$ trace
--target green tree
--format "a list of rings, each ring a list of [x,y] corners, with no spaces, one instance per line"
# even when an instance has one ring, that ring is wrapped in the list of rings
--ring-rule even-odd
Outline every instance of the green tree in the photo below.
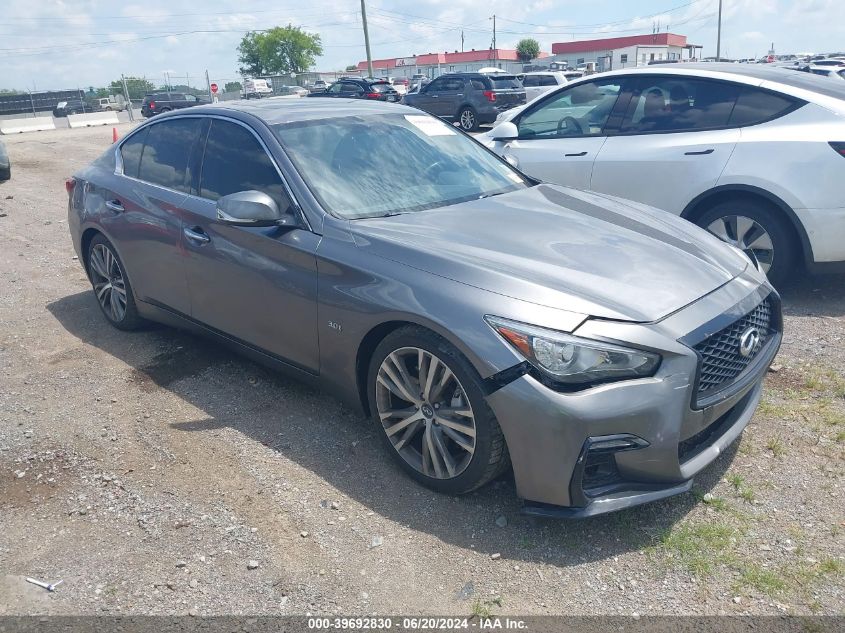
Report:
[[[289,24],[285,27],[276,27],[265,32],[248,32],[242,39],[238,47],[240,71],[244,75],[255,76],[296,73],[304,72],[314,65],[316,58],[322,54],[321,37],[317,34],[311,34]]]
[[[235,81],[233,82],[229,82],[225,83],[224,88],[224,92],[240,92],[242,89],[242,83]]]
[[[0,95],[15,95],[24,94],[23,92],[13,89],[0,89]]]
[[[126,77],[125,79],[130,99],[142,99],[144,95],[155,90],[155,84],[142,78],[132,77]],[[120,78],[111,82],[108,88],[110,94],[123,94],[123,83]]]
[[[520,61],[527,62],[537,57],[540,52],[540,46],[537,40],[530,38],[524,38],[518,42],[516,49],[517,55]]]
[[[345,71],[349,72],[358,70],[358,68],[357,64],[352,64],[347,66],[346,65]]]

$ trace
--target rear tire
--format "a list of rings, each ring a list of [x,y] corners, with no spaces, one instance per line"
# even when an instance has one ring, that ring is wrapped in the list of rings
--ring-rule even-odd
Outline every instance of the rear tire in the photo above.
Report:
[[[138,313],[131,284],[125,268],[112,244],[101,234],[97,234],[90,242],[86,259],[89,276],[99,307],[109,323],[118,329],[128,331],[139,329],[144,325],[144,321]]]
[[[776,208],[764,202],[740,197],[719,203],[708,209],[696,219],[696,224],[725,241],[738,247],[756,258],[772,284],[778,286],[788,279],[799,256],[799,250],[790,225]]]
[[[438,492],[453,494],[463,494],[479,488],[503,472],[510,464],[506,443],[498,423],[484,396],[480,377],[466,358],[443,338],[419,326],[405,326],[391,333],[376,347],[370,363],[367,381],[367,393],[372,416],[385,447],[401,468],[419,483]]]
[[[478,130],[479,126],[478,118],[477,114],[473,108],[469,106],[464,106],[458,113],[457,120],[461,128],[466,132],[473,132]]]

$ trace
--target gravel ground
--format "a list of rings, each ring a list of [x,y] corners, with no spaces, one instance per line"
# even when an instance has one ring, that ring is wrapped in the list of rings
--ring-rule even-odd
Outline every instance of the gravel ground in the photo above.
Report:
[[[739,443],[700,477],[692,494],[613,515],[576,522],[539,521],[521,517],[512,481],[507,476],[471,496],[456,498],[430,493],[411,482],[388,460],[370,424],[333,399],[256,366],[207,341],[161,327],[127,335],[106,326],[73,252],[67,229],[63,179],[104,151],[111,141],[111,128],[90,128],[7,137],[14,177],[0,192],[0,614],[364,614],[718,614],[843,613],[845,590],[843,463],[845,427],[845,277],[801,278],[785,291],[786,337],[760,409]],[[52,594],[24,582],[26,575],[63,584]]]

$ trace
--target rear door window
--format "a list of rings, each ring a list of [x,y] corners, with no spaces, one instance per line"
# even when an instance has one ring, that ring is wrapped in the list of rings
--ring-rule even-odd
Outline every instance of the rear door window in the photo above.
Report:
[[[358,84],[351,82],[342,82],[340,90],[341,94],[350,95],[355,95],[362,94],[364,91],[362,87]]]
[[[730,125],[736,127],[743,127],[757,124],[780,117],[792,111],[803,103],[788,96],[767,91],[752,87],[744,87],[737,101],[730,119]]]
[[[251,132],[240,125],[213,118],[207,139],[202,166],[199,195],[207,199],[216,200],[223,196],[243,191],[254,190],[268,194],[278,205],[281,212],[289,208],[289,202],[281,179],[266,151]]]
[[[672,76],[661,77],[643,77],[637,83],[621,132],[628,134],[671,132],[684,132],[723,128],[727,127],[742,86],[733,83]]]
[[[537,87],[541,85],[540,81],[542,77],[534,75],[528,75],[523,78],[523,83],[522,81],[524,87]]]
[[[373,83],[375,84],[370,84],[370,88],[372,92],[377,93],[381,93],[390,92],[393,90],[392,86],[388,83]]]
[[[493,88],[498,90],[509,89],[520,89],[522,86],[517,77],[513,76],[491,76],[490,79],[493,85]]]
[[[149,128],[145,128],[128,138],[121,146],[120,151],[123,164],[123,171],[124,175],[134,178],[138,177],[140,162]]]
[[[475,90],[479,90],[483,91],[488,89],[483,80],[479,79],[470,79],[471,88]]]
[[[202,122],[201,118],[191,118],[185,117],[160,122],[150,126],[140,163],[138,176],[141,180],[164,187],[187,193],[191,192],[192,175],[189,166],[189,160],[195,144],[199,139]]]

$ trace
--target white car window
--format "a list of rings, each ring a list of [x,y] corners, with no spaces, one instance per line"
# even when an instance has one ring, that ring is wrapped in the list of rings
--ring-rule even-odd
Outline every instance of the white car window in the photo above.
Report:
[[[621,90],[621,82],[617,80],[605,80],[582,83],[561,91],[552,98],[543,102],[540,106],[520,118],[518,125],[520,138],[549,138],[583,136],[597,136],[601,134]]]

